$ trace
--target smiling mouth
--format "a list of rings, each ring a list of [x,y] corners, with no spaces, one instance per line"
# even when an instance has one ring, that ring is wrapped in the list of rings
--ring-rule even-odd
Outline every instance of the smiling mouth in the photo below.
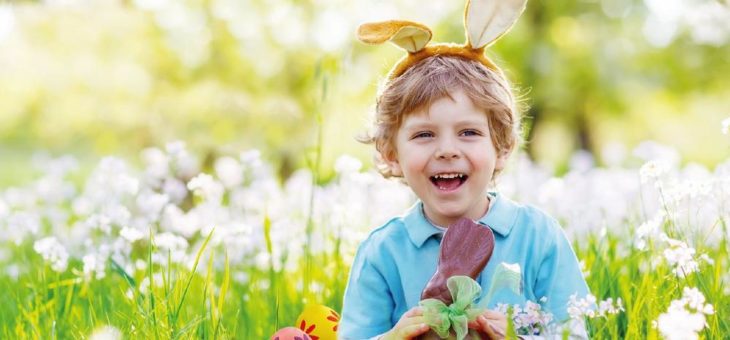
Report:
[[[446,173],[442,174],[438,174],[430,177],[431,182],[440,190],[445,191],[452,191],[458,188],[467,180],[468,176],[464,174],[458,173]]]

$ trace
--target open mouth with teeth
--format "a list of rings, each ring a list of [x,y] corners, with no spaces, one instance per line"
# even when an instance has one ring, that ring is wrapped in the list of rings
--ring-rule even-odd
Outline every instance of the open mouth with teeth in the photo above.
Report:
[[[458,173],[446,173],[442,174],[438,174],[430,177],[431,182],[439,189],[445,191],[453,191],[459,187],[467,180],[468,176],[464,174]]]

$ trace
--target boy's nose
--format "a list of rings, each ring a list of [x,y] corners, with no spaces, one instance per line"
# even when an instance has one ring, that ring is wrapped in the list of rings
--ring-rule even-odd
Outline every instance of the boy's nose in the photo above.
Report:
[[[454,159],[459,157],[459,152],[457,148],[453,144],[449,142],[444,142],[439,145],[439,147],[436,151],[435,155],[437,159]]]
[[[438,159],[454,159],[458,158],[458,153],[452,150],[439,150],[436,155]]]

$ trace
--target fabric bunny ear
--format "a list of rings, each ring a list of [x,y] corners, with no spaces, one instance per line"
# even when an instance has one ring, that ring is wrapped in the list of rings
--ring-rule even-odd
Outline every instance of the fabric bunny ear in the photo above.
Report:
[[[500,37],[510,29],[520,16],[526,7],[527,0],[468,0],[465,15],[465,23],[467,34],[467,41],[470,46],[475,49],[483,48]]]
[[[362,24],[358,29],[357,35],[359,40],[365,43],[372,44],[380,44],[386,41],[389,41],[411,53],[417,52],[423,49],[432,37],[432,33],[430,29],[424,25],[415,22],[392,20],[388,21]]]

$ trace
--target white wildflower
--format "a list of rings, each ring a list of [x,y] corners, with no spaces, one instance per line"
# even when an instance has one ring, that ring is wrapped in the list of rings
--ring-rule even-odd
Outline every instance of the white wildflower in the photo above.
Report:
[[[684,287],[682,298],[672,301],[666,313],[661,314],[656,322],[658,330],[668,339],[698,339],[698,333],[707,326],[705,319],[705,315],[715,313],[711,304],[705,304],[705,297],[697,288]]]
[[[84,196],[80,196],[75,198],[72,202],[72,206],[71,206],[73,213],[79,216],[86,216],[92,214],[95,208],[94,204],[90,197]]]
[[[671,309],[667,312],[660,315],[657,321],[657,327],[664,337],[670,340],[683,340],[698,339],[698,332],[704,328],[705,324],[705,318],[703,314],[690,313],[685,309]]]
[[[659,160],[651,160],[646,163],[640,168],[639,172],[642,183],[660,183],[659,180],[665,175],[669,172],[669,166],[666,162]]]
[[[553,319],[552,313],[541,310],[541,305],[537,303],[528,300],[525,305],[524,308],[518,304],[512,305],[512,319],[514,323],[516,331],[518,335],[546,335],[545,332]],[[510,306],[506,304],[500,303],[496,306],[495,311],[505,314],[507,314]]]
[[[198,171],[195,159],[187,151],[185,143],[181,141],[175,141],[166,145],[166,150],[170,159],[170,165],[176,176],[187,178],[191,177]]]
[[[721,128],[722,133],[727,135],[730,131],[730,117],[728,117],[723,120],[721,124],[722,126],[722,130]]]
[[[608,299],[603,301],[601,301],[598,305],[598,310],[599,314],[606,314],[613,309],[613,302],[611,298]]]
[[[578,319],[582,318],[586,316],[591,317],[595,317],[596,303],[596,298],[591,294],[587,294],[585,298],[578,299],[577,294],[572,294],[569,299],[567,310],[571,318]]]
[[[343,155],[338,157],[336,161],[334,166],[336,173],[342,176],[351,174],[359,172],[362,167],[362,162],[358,159],[354,157],[347,155]]]
[[[113,157],[105,157],[100,162],[91,179],[99,188],[103,193],[109,194],[120,195],[124,194],[135,195],[139,189],[139,180],[128,174],[126,162],[120,159]]]
[[[646,162],[653,160],[657,160],[671,166],[678,164],[681,157],[676,149],[672,147],[664,145],[654,141],[643,141],[633,150],[633,154]]]
[[[216,175],[222,183],[226,188],[231,188],[239,185],[243,183],[243,178],[244,170],[240,163],[235,159],[231,157],[221,157],[216,160],[214,166]]]
[[[48,175],[36,181],[33,186],[34,187],[35,195],[44,202],[51,204],[60,204],[64,201],[74,196],[75,192],[75,187],[71,183],[64,181],[61,177],[53,175]]]
[[[673,271],[677,277],[683,278],[690,274],[699,270],[699,263],[694,259],[695,249],[689,246],[684,242],[668,238],[667,241],[671,247],[664,250],[663,254],[669,265],[673,267]]]
[[[142,294],[146,294],[150,292],[150,280],[149,276],[142,278],[142,280],[139,286],[139,290]],[[162,273],[158,272],[154,272],[152,276],[153,277],[154,285],[155,288],[162,287],[163,282],[163,278]]]
[[[195,209],[192,210],[186,213],[176,205],[170,204],[165,207],[163,212],[160,225],[164,230],[173,231],[186,237],[191,237],[200,231],[200,227],[205,221]]]
[[[613,298],[606,298],[608,299],[598,302],[598,315],[605,316],[611,314],[616,314],[624,310],[623,307],[621,298],[617,298],[616,304],[614,304]]]
[[[0,238],[5,237],[18,243],[24,239],[25,235],[30,234],[34,235],[40,233],[41,223],[41,215],[40,217],[36,211],[17,211],[10,214],[6,221],[7,229],[5,232],[9,235],[0,235]]]
[[[167,232],[154,236],[154,242],[159,249],[168,250],[175,250],[184,249],[188,247],[188,243],[186,239],[180,236]]]
[[[11,187],[7,189],[4,193],[4,198],[5,202],[10,209],[29,210],[37,207],[38,198],[33,190],[24,189]]]
[[[240,154],[239,158],[242,164],[248,168],[256,168],[262,165],[261,154],[259,150],[254,149],[252,150],[245,151]]]
[[[101,279],[105,277],[105,265],[106,259],[98,254],[87,254],[82,258],[83,264],[83,270],[85,277],[90,278],[94,277],[97,279]]]
[[[167,156],[164,152],[157,148],[148,148],[141,151],[141,156],[143,160],[146,165],[145,173],[150,177],[154,179],[162,179],[168,176],[170,172],[169,160]]]
[[[636,247],[640,250],[644,250],[646,246],[646,242],[649,237],[653,237],[660,233],[662,224],[663,224],[666,215],[664,211],[660,209],[653,218],[643,223],[637,228],[635,236],[636,243]]]
[[[145,233],[142,231],[135,228],[125,227],[124,226],[120,231],[120,236],[126,240],[131,243],[133,243],[145,237]]]
[[[714,265],[714,260],[711,258],[706,254],[702,254],[698,257],[702,260],[706,262],[706,263],[710,265]]]
[[[174,158],[177,158],[182,157],[187,155],[186,143],[182,141],[172,141],[174,142],[167,143],[165,147],[167,153]]]
[[[59,177],[63,177],[70,173],[79,169],[79,162],[74,156],[70,155],[65,155],[57,158],[53,158],[48,161],[47,166],[43,167],[43,168],[49,175],[53,175]]]
[[[619,167],[624,161],[626,157],[626,149],[625,145],[619,142],[614,141],[612,142],[605,143],[601,150],[601,158],[606,165],[610,167]]]
[[[576,293],[570,296],[567,309],[568,313],[572,319],[581,319],[584,317],[594,318],[595,317],[606,317],[610,314],[616,314],[623,310],[622,300],[618,298],[615,304],[613,298],[607,298],[606,300],[598,301],[595,296],[589,294],[584,298],[578,299]]]
[[[164,194],[168,196],[171,203],[179,204],[184,200],[188,193],[185,183],[177,179],[173,178],[166,178],[162,185],[162,190]]]
[[[168,194],[160,194],[147,190],[139,194],[136,201],[139,212],[150,220],[154,222],[159,218],[160,213],[164,207],[170,200]]]
[[[696,311],[700,312],[704,314],[714,314],[714,307],[710,304],[705,304],[705,298],[703,294],[696,288],[692,287],[685,287],[683,290],[683,299],[686,303],[688,307]]]
[[[154,244],[161,250],[157,253],[153,254],[153,261],[157,263],[164,264],[168,263],[168,254],[172,263],[183,263],[186,259],[186,251],[188,248],[188,243],[186,239],[173,233],[166,232],[161,234],[154,236]]]
[[[527,301],[524,310],[522,324],[533,328],[540,327],[545,327],[552,321],[553,317],[551,313],[547,312],[543,312],[541,309],[541,305],[531,301]]]
[[[270,262],[271,256],[266,252],[260,252],[255,256],[254,260],[256,267],[262,270],[266,270],[270,268],[271,263]]]
[[[134,263],[135,269],[137,269],[139,271],[144,271],[147,269],[147,265],[148,265],[147,261],[141,259],[137,259]]]
[[[110,204],[104,206],[101,210],[101,215],[106,217],[111,225],[117,226],[128,225],[132,217],[132,214],[127,207],[121,204]]]
[[[122,340],[122,332],[118,329],[112,326],[107,325],[98,328],[93,331],[89,338],[91,340]]]
[[[63,272],[67,269],[69,255],[65,247],[54,237],[50,236],[36,241],[34,244],[34,250],[43,257],[44,260],[51,263],[51,268],[57,272]]]
[[[577,150],[571,157],[569,162],[571,171],[582,173],[591,170],[595,165],[595,161],[592,153],[588,151],[584,150]]]
[[[93,214],[83,221],[84,226],[90,229],[90,230],[97,229],[101,231],[106,234],[110,234],[112,229],[112,223],[111,219],[107,216],[102,214]]]
[[[221,183],[217,181],[211,176],[205,173],[201,173],[189,181],[187,186],[190,191],[207,201],[212,202],[219,202],[223,195],[224,189]]]

